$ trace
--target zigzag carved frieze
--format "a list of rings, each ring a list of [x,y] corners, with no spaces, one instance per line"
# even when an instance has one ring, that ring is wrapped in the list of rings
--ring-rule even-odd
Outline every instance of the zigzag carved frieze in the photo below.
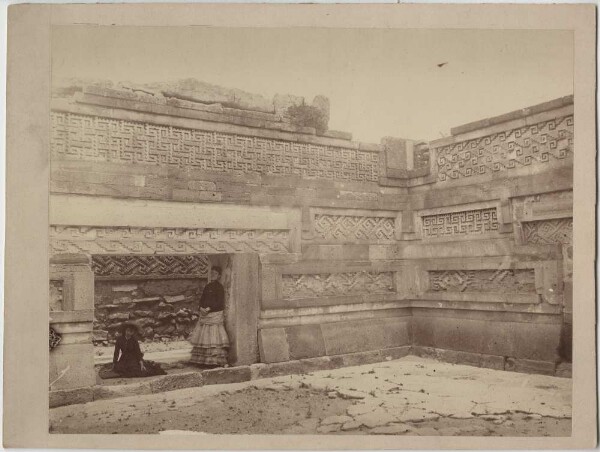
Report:
[[[388,293],[394,291],[393,276],[393,272],[372,272],[363,271],[359,272],[314,274],[288,275],[282,275],[282,294],[285,299],[304,298],[311,298],[322,296],[351,295],[373,293]]]
[[[440,214],[425,215],[421,217],[422,229],[423,238],[431,238],[474,235],[493,232],[499,230],[499,225],[497,215],[497,211],[494,206],[493,208],[487,208],[464,211],[460,211]]]
[[[323,214],[316,214],[314,221],[315,234],[324,239],[335,240],[361,240],[384,241],[394,241],[395,237],[395,218],[385,217],[360,216]]]
[[[430,290],[436,292],[493,292],[516,293],[524,293],[535,292],[535,273],[533,269],[506,269],[502,270],[458,270],[428,271],[429,277]]]
[[[182,276],[205,277],[208,275],[209,262],[207,257],[202,255],[158,255],[148,256],[126,255],[96,255],[92,257],[92,270],[96,276]]]
[[[166,228],[60,226],[50,226],[50,247],[53,254],[66,253],[105,254],[187,254],[252,252],[259,253],[282,253],[289,252],[290,242],[289,230],[253,230]]]
[[[558,219],[541,220],[522,223],[523,238],[526,243],[541,244],[563,244],[572,245],[573,225],[573,218],[562,218]]]
[[[540,165],[554,161],[563,160],[572,155],[573,149],[573,116],[566,116],[531,125],[506,131],[475,139],[460,142],[437,148],[437,158],[438,180],[443,181],[505,171],[533,165]]]
[[[362,181],[377,181],[379,177],[379,153],[339,147],[199,130],[149,124],[92,116],[52,112],[51,150],[53,159],[84,160],[89,161],[167,165],[221,172],[271,174],[287,176],[296,175],[308,178],[317,178]]]

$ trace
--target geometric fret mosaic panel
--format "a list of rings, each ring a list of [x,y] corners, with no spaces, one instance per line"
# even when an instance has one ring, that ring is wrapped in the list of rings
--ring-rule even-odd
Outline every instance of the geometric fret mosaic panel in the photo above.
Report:
[[[507,171],[517,168],[544,164],[565,159],[573,154],[573,116],[566,116],[527,126],[505,131],[487,136],[464,141],[437,148],[436,161],[438,172],[438,179],[442,181]]]
[[[316,178],[361,181],[377,181],[379,177],[379,153],[340,147],[263,138],[259,137],[148,124],[107,118],[66,113],[52,112],[51,135],[50,145],[53,158],[57,159],[162,165],[241,174],[256,173],[288,176],[296,175],[308,178]]]
[[[206,277],[208,273],[209,264],[207,256],[189,255],[160,255],[148,256],[126,255],[94,255],[92,258],[92,270],[96,276],[168,276],[166,277],[181,276]]]
[[[425,215],[421,217],[422,225],[422,233],[424,238],[432,238],[456,236],[462,236],[482,234],[497,231],[499,227],[497,216],[497,209],[494,207],[473,210],[452,212],[441,214]]]
[[[492,292],[515,293],[526,293],[535,292],[535,274],[533,269],[505,269],[503,270],[455,270],[433,271],[428,271],[429,277],[430,291],[439,292]]]
[[[282,290],[283,298],[287,299],[302,298],[313,298],[321,296],[351,295],[373,293],[389,293],[394,291],[393,276],[393,272],[373,272],[362,271],[358,272],[314,274],[291,275],[287,274],[282,276]]]
[[[314,226],[316,234],[323,239],[338,240],[362,240],[385,241],[394,241],[395,223],[395,218],[341,215],[315,214]]]
[[[289,230],[246,230],[156,227],[104,227],[82,226],[50,226],[50,248],[52,254],[73,253],[81,253],[94,255],[119,254],[133,254],[144,255],[159,254],[163,255],[219,253],[240,253],[244,252],[267,253],[289,253],[290,241]]]
[[[571,245],[573,232],[573,218],[562,218],[556,219],[541,220],[521,223],[525,243],[540,244],[562,244]]]

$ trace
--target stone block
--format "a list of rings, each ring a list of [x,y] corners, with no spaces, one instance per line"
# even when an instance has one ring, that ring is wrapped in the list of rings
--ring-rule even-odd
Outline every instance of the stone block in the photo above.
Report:
[[[235,328],[229,327],[230,340],[232,347],[230,351],[230,364],[236,366],[253,364],[259,360],[258,331],[258,319],[260,311],[259,301],[260,297],[260,283],[257,277],[259,273],[259,265],[258,254],[233,254],[231,258],[231,274],[236,276],[232,280],[229,295],[231,300],[235,300],[235,307],[232,312],[235,317]]]
[[[233,383],[237,383],[251,380],[251,371],[249,366],[240,366],[238,367],[222,368],[206,370],[202,372],[204,385],[220,384]]]
[[[414,341],[415,345],[451,350],[459,350],[471,353],[480,353],[490,355],[507,356],[544,361],[555,361],[560,337],[560,323],[545,323],[535,322],[536,318],[551,321],[555,318],[560,321],[560,316],[541,315],[522,319],[527,321],[520,321],[512,320],[506,313],[487,313],[490,320],[486,320],[475,318],[468,318],[469,313],[463,313],[450,317],[443,317],[437,313],[432,316],[426,316],[417,311],[413,310],[414,315],[412,319]]]
[[[369,245],[345,245],[343,248],[343,260],[369,260]]]
[[[556,364],[553,362],[523,359],[507,358],[506,361],[505,370],[523,373],[550,375],[555,375]]]
[[[322,324],[321,327],[328,355],[337,355],[362,351],[375,350],[397,346],[409,345],[410,317],[403,317],[385,318],[329,323]]]
[[[366,364],[370,364],[380,362],[384,359],[380,350],[371,351],[354,353],[342,355],[344,366],[358,366]]]
[[[259,349],[261,362],[266,363],[271,363],[289,361],[290,359],[290,353],[286,333],[284,328],[259,329]]]
[[[252,380],[265,378],[269,378],[283,375],[302,374],[325,370],[332,370],[344,366],[342,359],[333,359],[329,357],[321,357],[297,360],[279,363],[263,364],[262,363],[249,366]]]
[[[457,351],[455,354],[455,363],[464,365],[468,365],[476,367],[480,367],[481,363],[481,355],[477,353],[471,353],[467,352]]]
[[[504,370],[505,366],[505,357],[501,356],[491,355],[486,355],[481,355],[480,367],[485,368],[500,370]]]
[[[218,202],[222,200],[222,194],[212,191],[198,191],[182,189],[173,189],[172,192],[171,199],[175,201],[185,201],[198,202],[209,201]]]
[[[157,393],[176,390],[179,389],[202,386],[204,382],[202,372],[188,372],[186,373],[167,375],[156,379],[150,382],[151,389],[152,393]]]
[[[136,382],[138,383],[119,385],[109,385],[105,386],[101,385],[97,385],[93,387],[93,401],[98,400],[111,399],[123,397],[128,397],[136,395],[145,395],[153,393],[152,392],[151,382]]]
[[[83,388],[79,388],[60,390],[49,391],[49,407],[52,408],[75,404],[80,404],[90,402],[93,400],[93,391],[91,387],[87,387]]]
[[[321,135],[326,137],[339,139],[346,140],[352,140],[352,133],[334,130],[327,130]]]
[[[556,367],[555,376],[565,378],[572,378],[572,365],[573,364],[564,362],[559,364]]]
[[[255,374],[255,378],[269,378],[278,376],[305,373],[305,366],[299,361],[290,361],[286,362],[268,364],[264,366],[251,365],[251,372]]]
[[[322,370],[331,370],[340,367],[337,360],[333,360],[327,356],[323,356],[321,357],[303,359],[299,360],[304,372],[312,372]]]
[[[55,390],[89,387],[94,385],[96,381],[93,358],[94,352],[90,336],[89,343],[85,344],[62,344],[50,351],[49,362],[49,380],[52,384],[50,389]],[[91,323],[89,330],[91,334]]]
[[[383,360],[388,360],[388,358],[393,360],[395,359],[399,359],[403,357],[408,356],[411,352],[411,348],[412,347],[409,345],[404,346],[383,349],[380,353],[381,353]]]
[[[289,349],[290,359],[294,360],[299,359],[327,355],[326,351],[325,344],[321,330],[321,326],[317,324],[311,324],[288,327],[285,328]]]
[[[412,345],[411,348],[411,354],[419,357],[435,359],[440,359],[437,351],[435,348],[416,345]]]
[[[190,190],[199,191],[216,191],[216,186],[215,182],[209,181],[204,181],[192,180],[187,182],[187,186]]]

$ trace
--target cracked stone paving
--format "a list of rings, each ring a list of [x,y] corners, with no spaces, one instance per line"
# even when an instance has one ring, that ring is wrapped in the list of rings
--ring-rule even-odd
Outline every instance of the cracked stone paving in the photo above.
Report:
[[[143,433],[188,434],[243,433],[268,434],[377,434],[438,436],[569,436],[571,432],[571,379],[511,372],[444,363],[424,358],[410,357],[379,363],[223,385],[205,386],[149,395],[141,395],[50,409],[51,431],[55,433]]]

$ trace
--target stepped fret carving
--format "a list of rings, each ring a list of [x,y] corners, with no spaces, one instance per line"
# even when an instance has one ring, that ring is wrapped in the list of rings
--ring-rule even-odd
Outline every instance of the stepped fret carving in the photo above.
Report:
[[[393,276],[393,272],[374,272],[360,271],[362,272],[292,275],[283,275],[282,280],[282,289],[283,297],[287,299],[300,298],[312,298],[320,296],[352,295],[372,293],[389,293],[394,291]]]
[[[511,170],[517,168],[548,163],[565,159],[573,154],[573,116],[566,116],[502,132],[437,148],[437,159],[438,177],[440,181],[452,180],[468,177]]]
[[[362,181],[377,181],[379,177],[379,153],[346,148],[223,133],[156,125],[92,116],[52,112],[51,156],[56,159],[80,160],[104,162],[135,163],[176,166],[204,170],[243,174],[252,173],[282,175],[297,175],[302,177]]]
[[[499,227],[496,208],[486,208],[482,209],[453,212],[441,214],[425,215],[421,217],[422,223],[422,232],[424,238],[431,238],[461,236],[483,234],[497,231]]]

